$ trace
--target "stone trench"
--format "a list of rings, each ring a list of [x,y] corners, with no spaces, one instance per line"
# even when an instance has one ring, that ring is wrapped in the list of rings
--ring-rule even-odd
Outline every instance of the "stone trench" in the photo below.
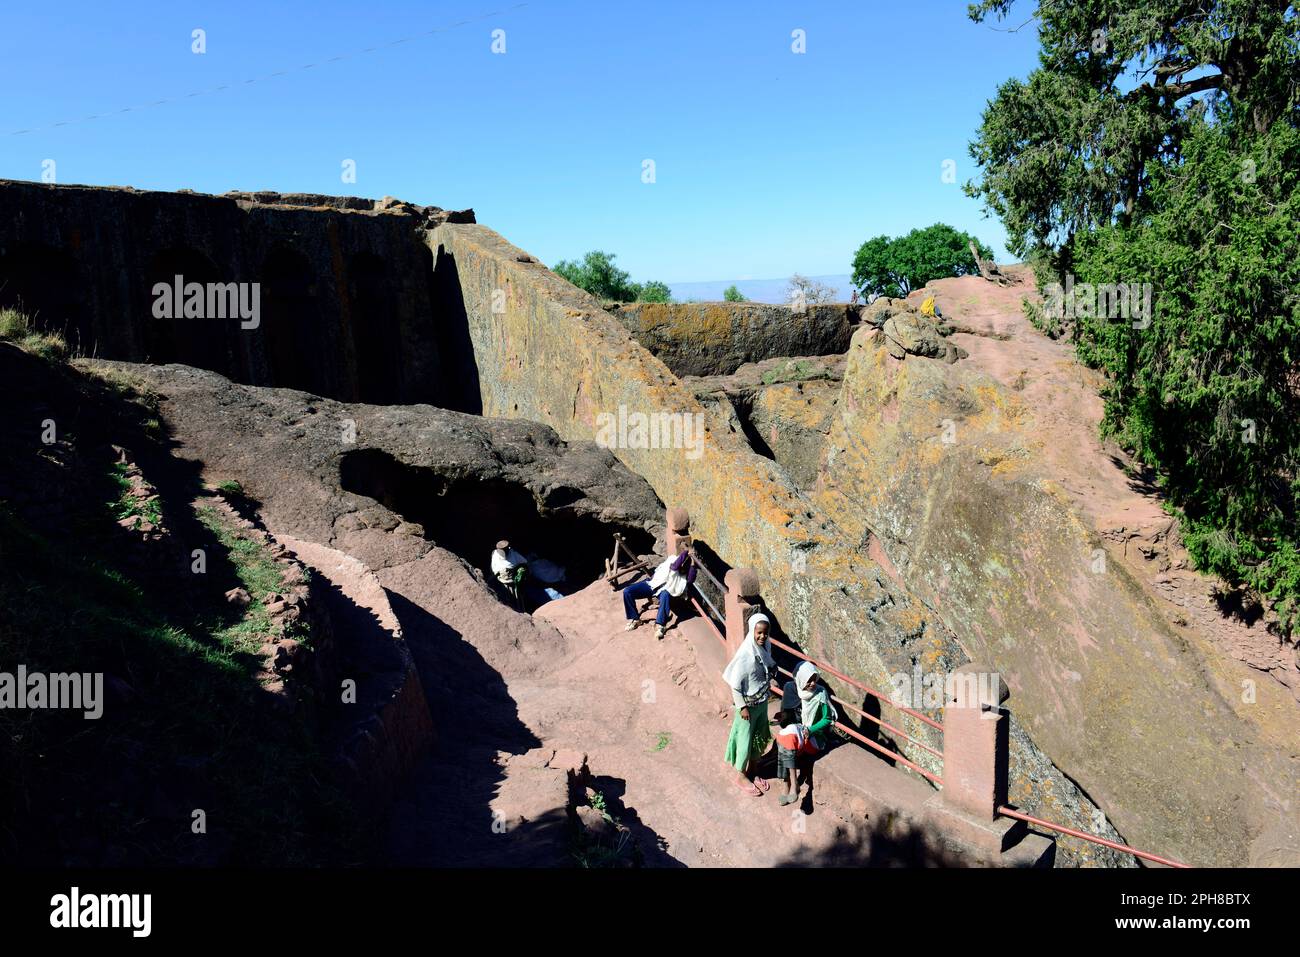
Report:
[[[408,648],[434,729],[418,763],[409,747],[387,774],[420,765],[393,815],[423,838],[393,842],[393,860],[495,860],[492,825],[535,813],[492,806],[501,794],[567,793],[567,819],[583,816],[612,843],[638,828],[642,859],[696,864],[816,859],[831,843],[785,846],[786,858],[736,832],[734,805],[713,803],[719,773],[708,743],[724,722],[693,618],[678,624],[683,641],[649,644],[619,634],[620,605],[598,579],[616,531],[642,556],[664,549],[663,505],[689,507],[713,568],[755,567],[771,614],[795,644],[878,686],[916,666],[949,671],[977,657],[1004,673],[1013,688],[1011,800],[1029,813],[1208,864],[1300,861],[1296,759],[1296,654],[1260,617],[1230,621],[1204,601],[1211,585],[1189,569],[1153,497],[1133,491],[1094,432],[1096,385],[1022,321],[1017,288],[989,292],[975,276],[938,284],[947,325],[924,321],[907,300],[819,308],[797,317],[778,307],[699,305],[606,309],[463,212],[382,200],[252,192],[213,196],[0,183],[0,305],[17,305],[158,393],[169,438],[210,483],[240,481],[270,536],[348,582],[357,604]],[[243,332],[236,323],[150,324],[151,281],[180,271],[202,280],[263,281],[267,312],[259,329]],[[596,420],[617,407],[705,414],[706,440],[699,460],[594,444]],[[570,568],[570,596],[530,617],[505,606],[485,569],[492,544],[505,536]],[[1119,543],[1112,576],[1074,576],[1074,556]],[[1129,858],[1063,840],[1061,863],[1122,867]],[[459,793],[466,843],[455,844],[431,812]],[[1238,708],[1232,689],[1261,673],[1262,708]],[[1222,793],[1204,783],[1241,778],[1254,784]],[[927,727],[903,721],[908,734],[935,745]],[[671,708],[646,707],[646,681]],[[941,425],[960,429],[964,442],[945,446]],[[625,746],[639,734],[654,739],[645,754]],[[1183,738],[1150,730],[1171,725],[1195,729]]]

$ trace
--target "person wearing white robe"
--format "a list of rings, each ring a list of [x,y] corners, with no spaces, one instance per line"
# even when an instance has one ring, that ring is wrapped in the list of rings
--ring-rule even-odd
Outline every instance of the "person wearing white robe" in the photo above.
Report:
[[[772,678],[776,671],[768,640],[770,621],[766,614],[756,613],[749,620],[746,638],[722,674],[732,691],[735,712],[726,750],[725,761],[737,773],[736,786],[745,794],[758,797],[771,787],[766,781],[752,774],[752,767],[768,748],[771,738],[767,708]]]

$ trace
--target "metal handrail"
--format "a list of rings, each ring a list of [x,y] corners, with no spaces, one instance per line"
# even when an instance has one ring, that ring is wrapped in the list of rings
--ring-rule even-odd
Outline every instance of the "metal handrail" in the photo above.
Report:
[[[1114,842],[1096,835],[1080,831],[1030,816],[1006,806],[1000,806],[997,810],[998,814],[1047,828],[1080,839],[1101,845],[1143,859],[1166,865],[1174,868],[1191,869],[1191,865],[1178,862],[1147,852],[1138,850],[1130,846]]]
[[[925,750],[942,759],[942,752],[919,740],[911,737],[905,732],[845,701],[833,694],[829,694],[831,700],[839,704],[843,707],[899,736],[920,748]],[[778,667],[779,672],[793,679],[795,674],[785,669]]]
[[[789,645],[770,636],[769,641],[774,647],[779,647],[803,660],[809,661],[820,670],[828,673],[871,695],[902,712],[908,714],[943,732],[943,724],[913,709],[894,703],[891,698],[841,672],[829,665],[818,661]]]
[[[1037,818],[1003,805],[996,809],[997,814],[1038,826],[1145,860],[1175,868],[1188,869],[1192,866],[1092,834]],[[943,732],[942,724],[915,710],[896,704],[888,697],[826,664],[818,661],[787,644],[769,636],[770,643],[865,692]],[[872,741],[854,729],[836,720],[834,726],[861,743],[921,775],[939,787],[943,788],[943,779],[904,757]],[[830,695],[833,701],[899,735],[911,743],[941,758],[943,754],[930,746],[909,736],[904,732],[844,701],[835,695]],[[726,649],[726,638],[711,618],[693,596],[689,601],[716,637]],[[726,594],[726,588],[697,561],[697,567]],[[697,587],[696,592],[717,615],[717,610]],[[775,682],[771,682],[771,691],[779,695],[783,691]],[[620,537],[616,535],[615,557],[623,545]],[[793,678],[791,672],[778,666],[777,671]]]

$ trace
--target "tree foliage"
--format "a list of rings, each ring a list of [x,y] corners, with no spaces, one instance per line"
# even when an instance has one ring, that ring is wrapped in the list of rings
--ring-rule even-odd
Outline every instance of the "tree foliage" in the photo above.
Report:
[[[633,284],[637,292],[636,301],[666,303],[672,302],[671,289],[666,283],[652,280],[638,286]]]
[[[1076,0],[1072,2],[1039,2],[1041,66],[1024,81],[1008,80],[989,104],[971,150],[982,176],[965,188],[1004,222],[1012,251],[1041,263],[1040,280],[1068,281],[1080,288],[1143,284],[1153,292],[1151,322],[1118,321],[1113,312],[1082,310],[1073,328],[1079,357],[1107,373],[1103,427],[1158,474],[1169,505],[1182,516],[1185,542],[1199,566],[1271,599],[1286,631],[1294,630],[1300,596],[1300,224],[1300,135],[1297,120],[1297,78],[1300,74],[1300,19],[1291,3],[1274,0]],[[1008,15],[1014,0],[986,0],[970,9],[973,19]]]
[[[1137,222],[1103,227],[1078,237],[1075,260],[1078,282],[1100,284],[1126,277],[1151,283],[1154,293],[1153,321],[1145,330],[1101,316],[1080,318],[1077,333],[1080,359],[1109,373],[1103,427],[1162,474],[1169,499],[1183,508],[1185,541],[1197,564],[1235,582],[1244,582],[1275,601],[1287,627],[1293,625],[1300,588],[1300,253],[1300,132],[1280,122],[1272,131],[1238,148],[1225,128],[1202,123],[1185,138],[1181,164],[1153,169],[1149,189],[1152,212]]]
[[[868,297],[879,296],[901,297],[933,280],[977,272],[977,267],[967,244],[974,242],[983,257],[991,259],[993,251],[973,237],[941,222],[925,228],[915,229],[903,236],[892,239],[884,235],[867,240],[858,250],[853,259],[851,282]]]
[[[1260,134],[1297,105],[1297,17],[1289,0],[1208,0],[1202,4],[1175,0],[1043,0],[1037,6],[1042,65],[1025,80],[1007,80],[988,107],[970,153],[982,170],[981,180],[966,184],[966,192],[981,199],[1006,225],[1009,249],[1023,258],[1035,247],[1049,246],[1068,255],[1074,234],[1141,213],[1152,169],[1178,159],[1195,103],[1202,99],[1220,115]],[[971,19],[1006,18],[1016,0],[982,0],[970,8]]]
[[[645,301],[650,302],[671,302],[671,291],[667,284],[654,280],[641,284],[632,281],[629,273],[614,265],[615,255],[600,251],[591,251],[586,254],[580,262],[562,260],[553,267],[553,271],[574,285],[603,300],[621,302]]]
[[[724,292],[723,295],[724,301],[731,302],[743,302],[748,301],[735,284],[731,284]]]

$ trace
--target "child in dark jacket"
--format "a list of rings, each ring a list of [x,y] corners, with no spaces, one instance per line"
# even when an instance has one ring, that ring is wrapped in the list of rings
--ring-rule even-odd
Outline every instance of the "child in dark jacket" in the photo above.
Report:
[[[639,614],[635,602],[639,599],[655,597],[659,606],[656,618],[656,635],[660,640],[664,637],[669,616],[671,598],[683,595],[695,579],[697,571],[689,540],[682,539],[677,557],[665,559],[655,570],[651,578],[628,585],[622,590],[628,631],[634,630],[640,623]]]

